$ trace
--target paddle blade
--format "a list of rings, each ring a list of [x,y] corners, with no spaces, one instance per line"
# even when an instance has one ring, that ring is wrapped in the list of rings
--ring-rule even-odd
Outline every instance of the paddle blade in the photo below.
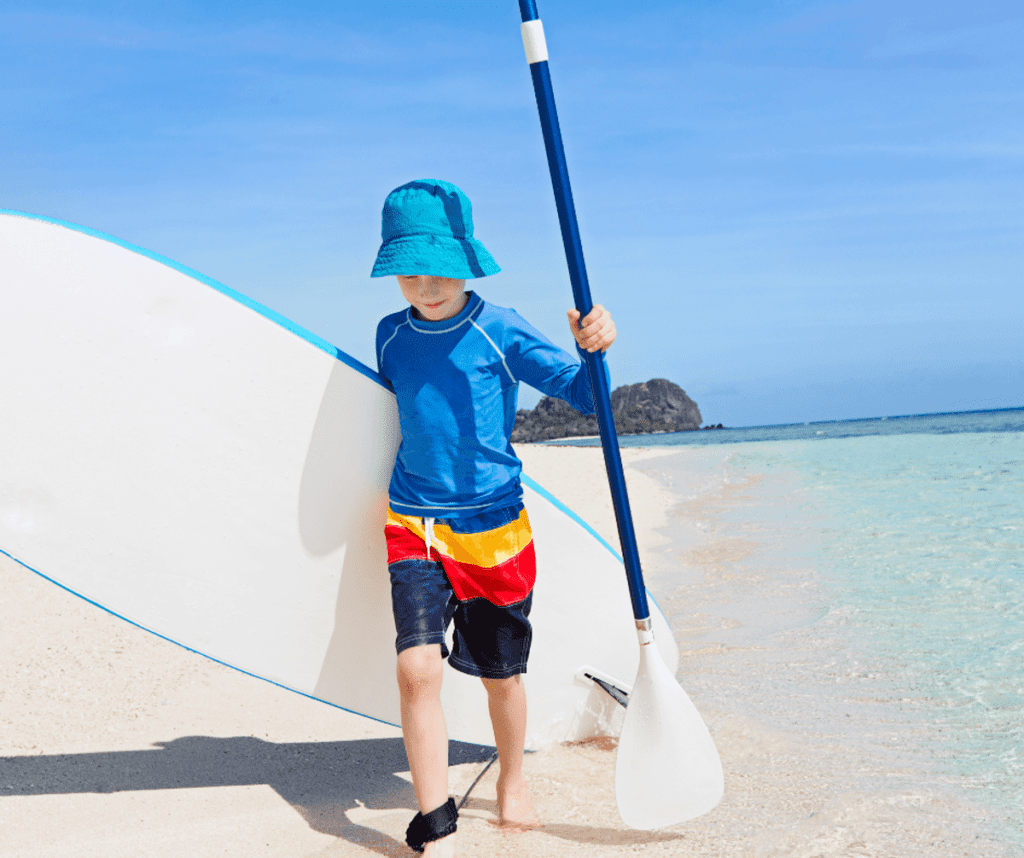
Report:
[[[616,764],[616,800],[621,819],[632,828],[648,830],[676,824],[703,814],[715,807],[723,795],[724,781],[722,766],[713,741],[699,713],[663,661],[649,632],[641,632],[640,663],[637,677],[631,693],[619,742]]]

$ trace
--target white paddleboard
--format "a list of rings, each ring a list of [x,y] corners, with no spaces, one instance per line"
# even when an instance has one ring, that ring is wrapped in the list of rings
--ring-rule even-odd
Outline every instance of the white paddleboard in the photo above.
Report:
[[[392,619],[383,535],[387,487],[399,438],[395,400],[373,370],[264,307],[176,263],[94,231],[46,218],[0,211],[0,550],[73,592],[154,633],[240,670],[353,712],[394,724],[400,722]],[[638,664],[638,647],[622,565],[617,556],[588,526],[527,477],[526,501],[535,535],[539,571],[533,610],[534,640],[528,675],[530,747],[614,732],[623,710],[581,674],[583,667],[628,688]],[[455,740],[494,744],[481,682],[446,667],[443,697],[450,735]],[[656,639],[673,673],[679,655],[666,620],[654,609]]]

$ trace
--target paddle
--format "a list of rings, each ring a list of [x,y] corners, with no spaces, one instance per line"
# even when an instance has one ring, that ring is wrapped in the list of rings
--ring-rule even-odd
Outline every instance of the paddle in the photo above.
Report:
[[[723,792],[723,774],[716,748],[698,712],[663,661],[654,642],[649,608],[637,548],[608,389],[608,376],[602,353],[587,353],[586,360],[595,397],[598,422],[640,646],[638,674],[629,699],[616,759],[616,799],[621,819],[633,828],[653,829],[681,822],[709,811],[719,802]],[[584,318],[593,307],[590,294],[548,66],[545,38],[534,0],[519,0],[524,45],[530,66],[576,308]]]

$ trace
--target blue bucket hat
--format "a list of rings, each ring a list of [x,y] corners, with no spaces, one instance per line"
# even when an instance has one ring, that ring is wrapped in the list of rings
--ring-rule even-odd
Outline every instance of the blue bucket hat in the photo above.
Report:
[[[370,277],[394,275],[428,275],[460,279],[479,278],[497,273],[501,270],[482,243],[473,237],[472,209],[468,197],[455,185],[442,181],[425,179],[407,183],[393,190],[385,200],[382,215],[382,242]]]

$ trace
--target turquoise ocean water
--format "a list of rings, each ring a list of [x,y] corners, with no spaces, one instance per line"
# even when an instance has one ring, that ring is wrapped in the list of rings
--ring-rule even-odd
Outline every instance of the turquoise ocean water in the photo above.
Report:
[[[754,693],[761,702],[771,695],[789,703],[757,709],[783,727],[845,737],[844,741],[900,757],[905,777],[944,786],[979,808],[988,832],[1012,854],[1024,854],[1024,409],[625,437],[621,446],[701,448],[667,454],[641,462],[640,469],[662,481],[682,499],[666,532],[679,538],[649,580],[653,591],[662,591],[685,652],[686,641],[779,654],[763,663],[765,675],[752,682],[711,669],[693,680],[700,695],[741,709]],[[805,652],[827,638],[815,668],[785,657],[786,650]],[[705,602],[701,613],[718,619],[696,634],[694,615],[685,609],[697,596]],[[715,550],[694,545],[694,532]]]

